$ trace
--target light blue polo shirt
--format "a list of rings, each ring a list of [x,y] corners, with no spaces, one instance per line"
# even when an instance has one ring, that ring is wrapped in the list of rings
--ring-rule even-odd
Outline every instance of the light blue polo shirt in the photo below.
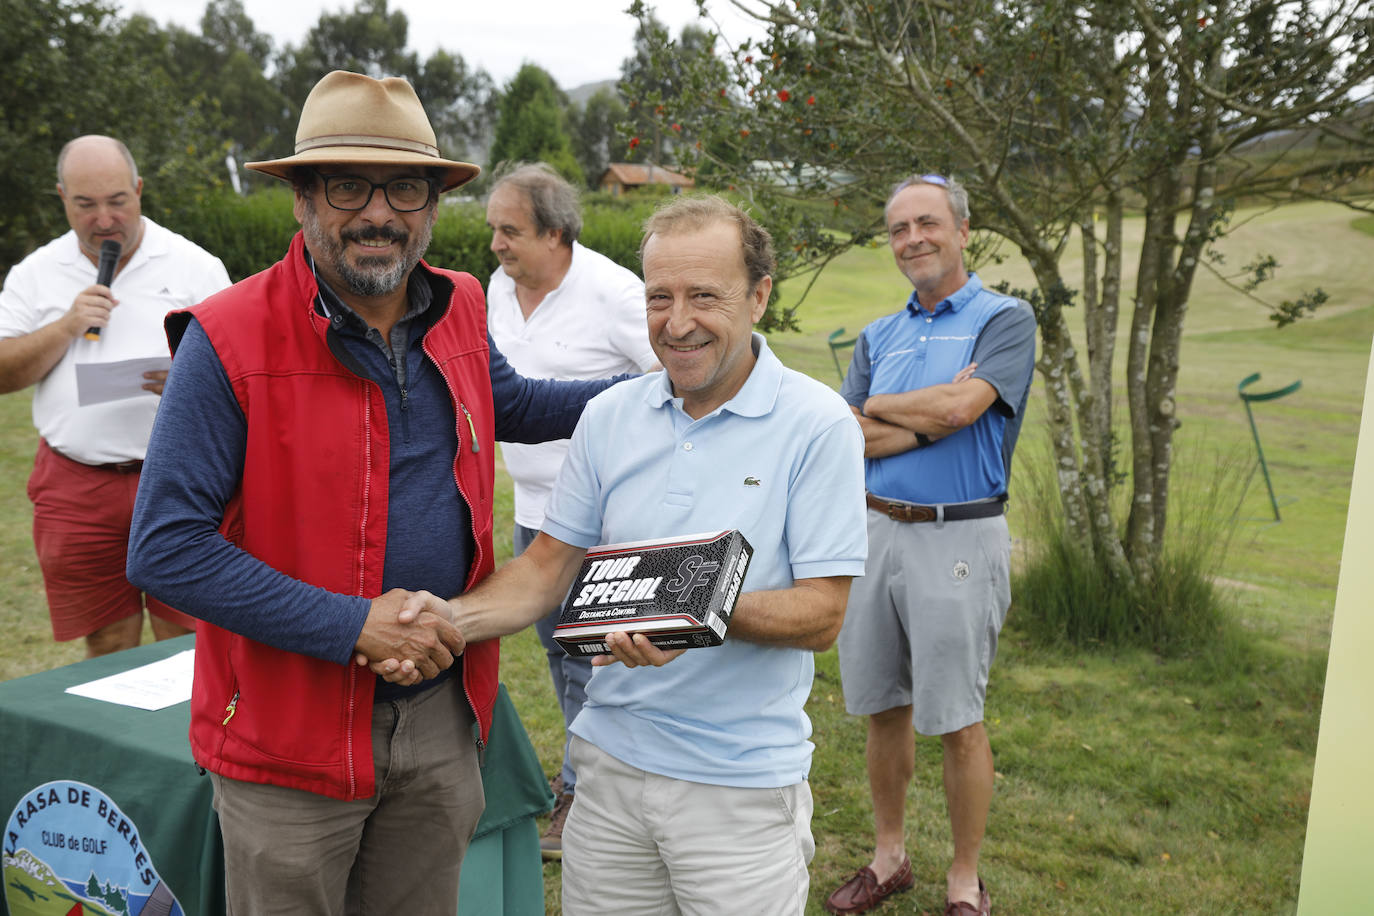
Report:
[[[656,372],[612,387],[587,404],[549,502],[542,531],[579,547],[739,528],[755,550],[743,591],[788,588],[795,579],[861,575],[867,552],[861,432],[846,404],[829,388],[780,364],[759,334],[753,334],[757,362],[739,393],[711,414],[694,421],[673,396],[666,372]],[[803,708],[813,681],[813,657],[810,651],[764,646],[728,637],[721,647],[693,648],[662,668],[597,667],[587,687],[587,701],[570,730],[617,759],[649,772],[690,781],[740,787],[782,787],[806,778],[812,753],[811,726]]]
[[[958,371],[976,360],[975,376],[995,387],[999,398],[977,421],[932,445],[865,462],[868,490],[881,497],[926,505],[967,502],[1006,495],[1012,453],[1020,427],[1034,369],[1036,323],[1028,303],[986,290],[977,275],[970,275],[968,282],[929,313],[920,307],[914,291],[903,310],[873,321],[860,333],[841,393],[848,403],[860,409],[870,395],[904,392],[950,382]]]

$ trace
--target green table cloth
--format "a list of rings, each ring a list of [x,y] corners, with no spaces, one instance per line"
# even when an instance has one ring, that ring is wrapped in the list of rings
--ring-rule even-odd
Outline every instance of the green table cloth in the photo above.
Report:
[[[0,818],[4,818],[2,915],[35,916],[108,913],[114,916],[217,916],[224,913],[222,850],[210,781],[192,761],[188,742],[189,702],[152,712],[65,693],[65,689],[157,661],[194,646],[194,636],[186,636],[0,683]],[[518,714],[502,686],[483,766],[486,807],[464,865],[457,911],[464,916],[544,914],[543,887],[536,817],[550,808],[553,799]]]

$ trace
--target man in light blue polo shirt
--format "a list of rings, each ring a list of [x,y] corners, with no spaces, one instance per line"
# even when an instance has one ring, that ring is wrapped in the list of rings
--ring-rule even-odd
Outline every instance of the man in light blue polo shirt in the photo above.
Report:
[[[410,608],[450,613],[468,641],[508,634],[531,624],[566,593],[588,546],[739,528],[755,552],[723,646],[663,652],[640,635],[612,634],[587,688],[587,702],[573,724],[572,756],[580,782],[563,835],[563,913],[801,914],[805,907],[811,856],[810,724],[803,708],[813,680],[813,653],[830,647],[841,625],[851,577],[862,574],[865,554],[861,431],[843,401],[825,386],[782,365],[752,328],[767,304],[774,265],[769,235],[746,214],[718,198],[679,199],[649,219],[642,248],[650,341],[665,370],[623,384],[587,405],[548,505],[541,531],[527,551],[468,594],[447,603],[419,594]]]
[[[1035,319],[1027,303],[987,291],[964,267],[963,252],[969,237],[968,194],[953,179],[928,175],[909,178],[896,187],[885,210],[889,240],[898,267],[915,288],[903,310],[871,323],[859,336],[842,393],[864,428],[870,557],[866,575],[856,586],[838,643],[846,708],[852,714],[870,716],[866,754],[873,801],[876,840],[874,857],[828,897],[825,908],[836,915],[862,913],[915,883],[904,839],[905,799],[914,768],[913,731],[942,737],[945,785],[955,856],[946,876],[945,916],[990,913],[990,897],[978,874],[978,859],[993,789],[993,759],[982,721],[988,674],[1009,604],[1010,539],[1003,511],[1010,465],[1034,367]]]

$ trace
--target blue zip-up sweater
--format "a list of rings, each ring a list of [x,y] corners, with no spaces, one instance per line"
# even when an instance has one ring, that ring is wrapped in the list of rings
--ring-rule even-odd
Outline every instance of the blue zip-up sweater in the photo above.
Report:
[[[369,599],[333,593],[286,576],[224,539],[217,528],[243,473],[246,424],[225,371],[198,322],[191,321],[177,348],[166,391],[179,391],[160,405],[131,528],[130,579],[174,606],[194,607],[202,619],[269,645],[339,663],[348,664],[370,607]],[[331,323],[331,347],[354,371],[377,382],[385,395],[390,443],[390,478],[383,591],[396,587],[427,590],[446,597],[461,592],[473,554],[468,509],[453,487],[454,406],[441,377],[420,348],[429,316],[414,320],[404,354],[406,387],[403,392],[383,350],[346,322]],[[526,379],[516,373],[488,337],[496,435],[502,441],[531,442],[570,437],[586,400],[623,377],[581,383]],[[295,602],[312,608],[312,627],[284,629],[272,608]],[[174,482],[190,478],[198,480],[195,497]]]

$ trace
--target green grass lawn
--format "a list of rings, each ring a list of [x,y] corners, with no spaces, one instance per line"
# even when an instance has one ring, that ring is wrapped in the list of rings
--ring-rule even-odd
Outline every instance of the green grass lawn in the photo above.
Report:
[[[1372,242],[1348,210],[1313,204],[1239,216],[1245,223],[1224,245],[1229,264],[1242,264],[1259,251],[1274,251],[1283,267],[1265,296],[1283,299],[1312,284],[1325,287],[1332,299],[1316,317],[1284,331],[1273,331],[1261,308],[1203,276],[1190,310],[1180,385],[1175,514],[1184,519],[1207,487],[1248,474],[1255,450],[1235,385],[1250,372],[1262,372],[1258,392],[1302,380],[1302,390],[1281,400],[1253,405],[1284,520],[1275,524],[1261,481],[1251,477],[1222,572],[1236,625],[1226,644],[1168,660],[1143,651],[1081,651],[1040,647],[1029,641],[1013,607],[990,684],[986,718],[996,758],[997,788],[981,868],[1000,914],[1292,913],[1296,902],[1328,641],[1374,316],[1374,268],[1365,256]],[[870,811],[863,758],[865,723],[845,715],[834,650],[817,657],[817,679],[809,706],[817,748],[811,779],[816,805],[810,912],[820,913],[824,894],[871,853]],[[80,646],[52,644],[31,543],[24,485],[33,451],[27,392],[0,397],[0,520],[0,632],[0,679],[77,660]],[[839,387],[826,339],[839,326],[856,333],[866,322],[899,306],[910,290],[883,249],[851,251],[824,273],[801,312],[802,330],[770,341],[785,363]],[[936,740],[920,741],[907,827],[918,887],[878,912],[940,912],[944,874],[950,852]],[[549,773],[561,754],[561,726],[538,641],[529,631],[506,641],[502,675]],[[1043,455],[1041,412],[1033,402],[1018,455],[1010,519],[1017,541],[1026,540],[1023,481]],[[503,472],[498,503],[498,560],[509,557],[510,492]],[[558,865],[544,866],[549,913],[558,913]],[[985,279],[1029,280],[1010,263],[984,270]]]

